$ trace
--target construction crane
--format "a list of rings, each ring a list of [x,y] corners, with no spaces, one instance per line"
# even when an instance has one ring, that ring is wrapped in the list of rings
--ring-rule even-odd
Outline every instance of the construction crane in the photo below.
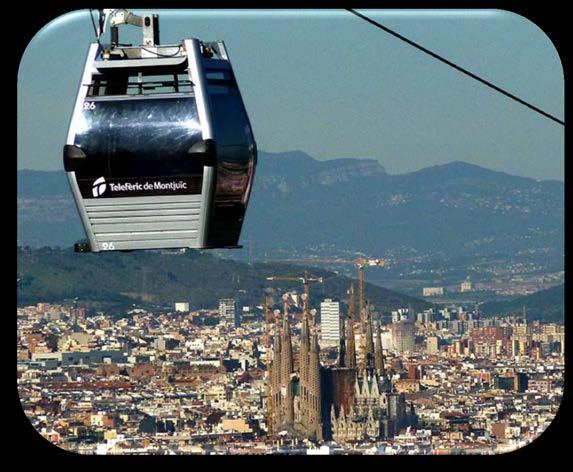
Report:
[[[359,292],[359,315],[361,326],[362,333],[364,333],[365,311],[365,281],[364,270],[366,267],[370,267],[375,266],[382,267],[385,265],[385,261],[382,259],[372,259],[358,258],[353,262],[357,268],[358,272]]]
[[[376,266],[381,267],[385,266],[385,260],[380,258],[365,258],[361,257],[354,260],[334,259],[293,259],[281,260],[281,262],[292,262],[310,264],[352,264],[357,268],[359,285],[358,289],[359,301],[359,308],[356,314],[357,318],[360,319],[362,331],[364,327],[365,294],[365,278],[364,271],[366,267],[372,267]],[[286,280],[302,280],[302,278],[290,278]],[[267,280],[271,280],[271,278],[267,278]]]
[[[324,278],[314,276],[308,273],[308,271],[304,271],[304,274],[301,276],[270,276],[266,278],[266,280],[273,281],[297,281],[302,282],[303,286],[303,313],[308,316],[309,310],[310,288],[309,286],[310,282],[317,282],[322,283]]]

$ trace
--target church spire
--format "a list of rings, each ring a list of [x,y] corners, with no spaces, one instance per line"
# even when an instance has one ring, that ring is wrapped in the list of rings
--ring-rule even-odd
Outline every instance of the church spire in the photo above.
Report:
[[[272,356],[269,362],[268,373],[268,377],[267,381],[269,385],[267,400],[268,410],[269,431],[276,432],[276,428],[278,428],[280,420],[280,405],[277,393],[280,389],[281,377],[281,336],[277,328],[274,336],[272,350]]]
[[[288,312],[285,311],[283,319],[283,324],[281,344],[281,378],[284,383],[287,383],[294,369],[293,357],[292,344],[289,321],[288,318]]]
[[[354,320],[354,288],[352,283],[349,290],[348,305],[348,311],[349,309],[347,325],[348,330],[347,341],[347,359],[346,363],[349,368],[356,368],[356,350],[355,343]]]
[[[379,375],[384,376],[385,374],[385,370],[383,354],[383,350],[381,336],[381,324],[379,321],[377,324],[376,342],[375,345],[375,368]]]
[[[319,355],[319,347],[317,334],[314,332],[311,341],[309,356],[308,386],[309,394],[308,428],[314,435],[317,440],[322,440],[322,428],[321,381],[321,369]]]
[[[273,351],[273,356],[271,361],[273,366],[272,372],[280,377],[281,361],[281,353],[282,349],[281,342],[281,334],[277,331],[274,336]]]
[[[308,316],[307,312],[303,312],[303,318],[301,332],[300,349],[299,366],[301,385],[306,385],[308,372],[308,357],[310,346]]]
[[[366,315],[365,340],[365,367],[370,368],[374,367],[374,349],[372,328],[371,313],[371,307],[368,301]]]
[[[344,318],[341,313],[339,320],[340,326],[339,352],[338,367],[346,367],[346,344],[345,327],[345,323]]]
[[[291,335],[288,315],[287,304],[285,303],[281,344],[280,384],[282,412],[280,417],[284,420],[284,424],[292,426],[294,419],[294,411],[293,398],[294,394],[291,379],[294,369],[293,353]]]

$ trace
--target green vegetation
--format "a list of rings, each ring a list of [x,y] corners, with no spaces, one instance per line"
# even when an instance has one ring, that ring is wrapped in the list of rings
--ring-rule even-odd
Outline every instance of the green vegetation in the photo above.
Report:
[[[562,323],[564,320],[564,284],[560,285],[536,292],[532,294],[515,298],[511,300],[485,303],[480,307],[480,311],[485,315],[508,314],[521,314],[525,306],[527,319],[542,319],[546,321],[558,322]]]
[[[219,298],[236,297],[239,289],[241,298],[245,304],[261,304],[265,295],[270,295],[277,304],[283,291],[293,289],[302,292],[302,286],[297,282],[274,282],[265,280],[269,275],[295,275],[303,273],[304,267],[274,263],[258,263],[251,266],[244,263],[222,259],[201,251],[188,251],[184,253],[151,251],[123,253],[74,253],[72,249],[57,249],[49,248],[33,249],[18,247],[18,305],[33,304],[42,301],[55,303],[76,299],[82,304],[95,302],[109,306],[128,307],[135,303],[139,305],[171,305],[177,301],[188,301],[193,309],[215,307]],[[401,307],[411,306],[415,309],[424,309],[432,306],[427,302],[367,283],[366,290],[367,298],[379,309],[385,312]],[[324,284],[313,283],[311,291],[314,306],[326,296],[344,301],[351,279],[335,273],[319,269],[311,269],[313,274],[324,278]]]

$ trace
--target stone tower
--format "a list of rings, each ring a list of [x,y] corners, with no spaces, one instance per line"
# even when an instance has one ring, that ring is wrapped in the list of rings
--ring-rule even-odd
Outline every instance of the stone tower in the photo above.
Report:
[[[385,376],[385,368],[384,363],[383,350],[381,336],[381,327],[380,322],[377,325],[377,329],[375,347],[375,368],[377,373],[381,376]]]
[[[294,393],[291,379],[294,369],[294,365],[292,345],[288,313],[285,309],[283,321],[283,327],[281,335],[280,368],[280,383],[281,405],[281,417],[285,426],[292,426],[294,422],[294,412],[293,399]]]
[[[309,395],[308,382],[308,363],[310,347],[309,328],[307,312],[306,311],[303,315],[300,344],[299,359],[299,387],[298,410],[296,417],[303,428],[307,428],[308,416],[308,399]]]
[[[365,326],[365,342],[364,365],[367,368],[374,368],[375,361],[374,356],[375,356],[375,352],[373,340],[372,324],[371,315],[370,304],[368,304],[366,315]]]
[[[353,285],[351,285],[349,293],[348,306],[349,311],[347,325],[348,332],[347,333],[347,338],[346,361],[347,367],[354,369],[356,368],[356,350],[355,341],[354,320],[354,292]]]
[[[339,342],[339,350],[338,367],[346,367],[346,343],[345,326],[345,322],[343,316],[340,316],[340,330],[341,336]]]
[[[280,368],[281,338],[278,332],[275,334],[272,352],[272,357],[269,363],[268,375],[267,382],[270,384],[268,400],[269,418],[269,423],[268,425],[270,433],[277,433],[280,425],[280,401],[281,397],[280,392]]]
[[[316,333],[314,333],[311,342],[308,363],[308,399],[307,424],[306,428],[310,436],[318,440],[322,440],[322,415],[321,376],[321,368],[319,356],[319,351],[318,338]]]
[[[321,440],[323,436],[322,411],[321,372],[318,338],[315,332],[311,339],[307,313],[303,315],[300,343],[299,360],[299,372],[294,371],[293,349],[289,322],[286,310],[282,322],[282,329],[275,334],[272,360],[269,365],[269,433],[275,434],[283,430],[294,432],[310,439]]]

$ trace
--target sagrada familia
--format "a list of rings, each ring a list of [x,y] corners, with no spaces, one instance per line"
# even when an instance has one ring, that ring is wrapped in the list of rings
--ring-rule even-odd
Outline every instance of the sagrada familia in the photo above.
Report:
[[[267,410],[269,434],[276,434],[284,430],[300,437],[316,441],[331,440],[338,442],[353,442],[382,439],[395,436],[401,428],[415,425],[417,421],[413,406],[407,407],[404,394],[395,392],[385,368],[379,323],[374,337],[369,309],[364,315],[365,321],[362,331],[362,354],[357,365],[356,338],[351,303],[347,323],[342,316],[337,365],[325,367],[320,364],[318,336],[314,325],[309,324],[308,310],[304,309],[297,358],[293,355],[293,343],[286,305],[281,323],[277,321],[268,367],[267,388]]]

